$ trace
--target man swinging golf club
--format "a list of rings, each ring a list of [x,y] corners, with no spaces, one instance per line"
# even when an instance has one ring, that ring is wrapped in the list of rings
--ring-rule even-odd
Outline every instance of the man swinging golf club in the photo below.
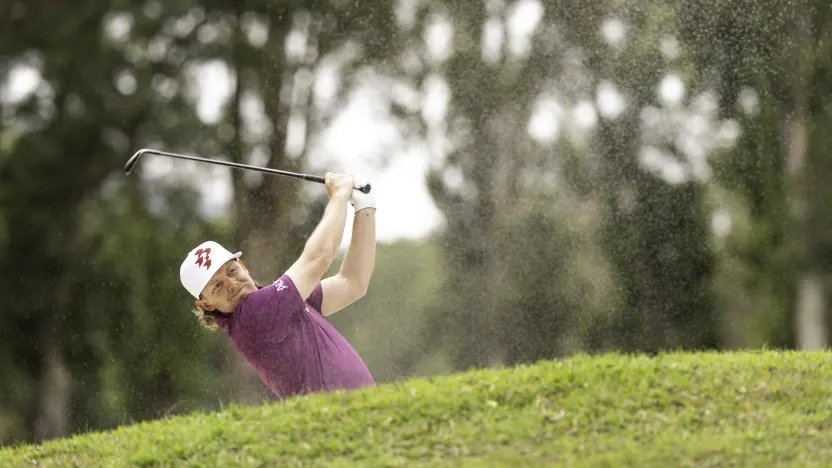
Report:
[[[180,275],[183,286],[196,300],[195,312],[202,327],[226,330],[236,350],[280,400],[307,393],[374,386],[374,381],[368,369],[356,351],[325,317],[345,308],[363,296],[367,291],[374,267],[376,245],[375,232],[376,197],[354,189],[361,186],[351,175],[327,173],[324,179],[329,201],[321,220],[307,241],[301,254],[291,267],[275,281],[263,288],[254,281],[240,258],[242,253],[233,254],[218,243],[211,241],[204,242],[189,253],[181,265]],[[337,255],[345,227],[347,203],[351,203],[355,211],[352,238],[339,272],[329,278],[321,279]]]

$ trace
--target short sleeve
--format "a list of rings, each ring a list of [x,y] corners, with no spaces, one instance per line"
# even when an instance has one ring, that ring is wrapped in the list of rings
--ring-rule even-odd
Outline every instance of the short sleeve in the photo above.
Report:
[[[323,297],[322,283],[320,281],[314,289],[306,301],[310,305],[319,312],[321,312],[321,309]]]

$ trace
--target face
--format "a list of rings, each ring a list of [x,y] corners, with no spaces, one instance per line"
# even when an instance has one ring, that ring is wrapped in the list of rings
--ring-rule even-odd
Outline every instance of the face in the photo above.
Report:
[[[216,310],[226,313],[234,311],[240,302],[250,293],[257,289],[255,284],[241,260],[230,260],[219,269],[203,289],[201,297],[197,302],[197,306],[206,311],[212,311]]]

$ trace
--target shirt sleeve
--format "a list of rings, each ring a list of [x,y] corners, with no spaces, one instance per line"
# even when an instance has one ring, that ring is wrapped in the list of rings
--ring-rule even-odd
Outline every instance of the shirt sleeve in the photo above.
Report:
[[[317,311],[320,313],[322,304],[323,296],[322,284],[323,283],[319,282],[314,289],[306,301],[310,305]]]

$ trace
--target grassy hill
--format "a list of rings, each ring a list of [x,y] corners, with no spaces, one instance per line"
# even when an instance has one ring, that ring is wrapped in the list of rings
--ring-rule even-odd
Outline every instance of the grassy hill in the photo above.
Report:
[[[409,466],[662,466],[724,467],[729,466],[818,466],[832,464],[832,353],[761,352],[757,353],[666,354],[657,357],[623,356],[581,357],[502,370],[480,370],[447,377],[413,380],[358,392],[311,396],[263,407],[230,407],[216,414],[195,414],[56,441],[39,446],[23,446],[0,451],[0,466]]]

